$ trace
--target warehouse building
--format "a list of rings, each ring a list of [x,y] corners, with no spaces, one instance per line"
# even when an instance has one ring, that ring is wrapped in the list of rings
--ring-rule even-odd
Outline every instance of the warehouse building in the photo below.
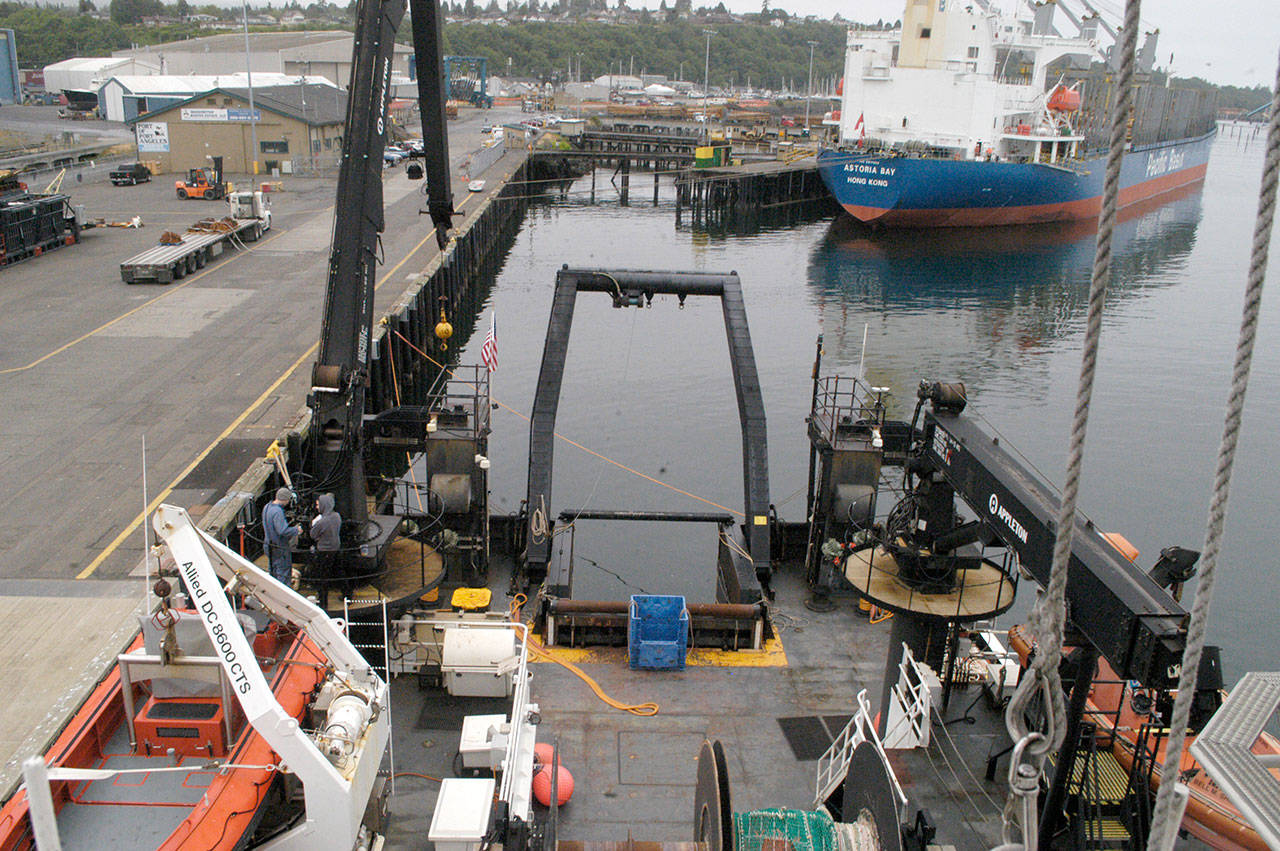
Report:
[[[208,165],[208,157],[222,156],[226,173],[252,173],[255,160],[260,174],[285,174],[332,165],[340,155],[347,99],[346,92],[330,85],[295,85],[260,88],[255,78],[253,111],[249,107],[247,88],[220,87],[140,115],[128,122],[134,128],[140,160],[157,162],[159,173],[176,173]],[[255,130],[258,148],[254,157],[253,140]]]
[[[45,66],[43,72],[46,92],[65,95],[72,106],[79,109],[90,110],[97,106],[97,93],[105,81],[116,75],[147,75],[160,73],[159,65],[147,60],[127,57],[77,57]]]
[[[241,73],[226,75],[191,75],[115,76],[105,82],[97,94],[99,115],[109,121],[129,122],[144,114],[170,106],[216,88],[244,89],[248,86],[247,74]],[[256,72],[253,76],[254,90],[304,84],[336,87],[324,77],[312,76],[303,78],[277,73]]]
[[[250,70],[254,73],[282,73],[297,77],[304,74],[322,76],[345,88],[350,78],[354,38],[352,33],[339,30],[319,31],[250,33]],[[245,72],[246,66],[244,34],[227,33],[117,51],[113,55],[117,57],[132,57],[158,65],[163,73],[177,75],[224,75]],[[411,46],[396,43],[392,75],[408,78]]]

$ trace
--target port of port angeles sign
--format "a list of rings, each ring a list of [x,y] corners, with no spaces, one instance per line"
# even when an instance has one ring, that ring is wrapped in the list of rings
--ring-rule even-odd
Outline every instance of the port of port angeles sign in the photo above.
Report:
[[[167,122],[140,122],[135,125],[137,142],[137,148],[139,152],[170,152],[170,147]]]

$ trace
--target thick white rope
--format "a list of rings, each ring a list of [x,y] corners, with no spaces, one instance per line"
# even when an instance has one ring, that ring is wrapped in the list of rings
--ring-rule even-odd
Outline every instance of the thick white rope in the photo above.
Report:
[[[1025,752],[1038,777],[1046,755],[1062,746],[1066,730],[1066,707],[1059,671],[1066,618],[1066,587],[1091,397],[1100,342],[1102,314],[1111,273],[1112,244],[1118,206],[1120,174],[1133,95],[1134,60],[1140,16],[1140,0],[1127,0],[1121,39],[1122,62],[1118,75],[1094,264],[1091,280],[1079,383],[1069,445],[1066,475],[1059,511],[1049,581],[1032,612],[1029,625],[1036,640],[1037,651],[1028,676],[1023,677],[1006,710],[1006,726],[1015,743],[1024,742]],[[1046,719],[1043,739],[1032,743],[1024,715],[1036,693],[1042,694]],[[1005,843],[1012,841],[1010,826],[1019,795],[1012,790],[1005,809]],[[1024,843],[1033,848],[1035,825],[1028,825],[1024,817],[1022,828]],[[1012,777],[1018,766],[1010,765]]]
[[[1192,608],[1171,723],[1171,729],[1148,844],[1149,851],[1164,851],[1171,848],[1178,828],[1175,792],[1205,638],[1222,532],[1224,527],[1232,471],[1241,423],[1258,323],[1277,195],[1277,179],[1280,174],[1280,67],[1278,63],[1265,156],[1242,319],[1208,519],[1198,584]]]

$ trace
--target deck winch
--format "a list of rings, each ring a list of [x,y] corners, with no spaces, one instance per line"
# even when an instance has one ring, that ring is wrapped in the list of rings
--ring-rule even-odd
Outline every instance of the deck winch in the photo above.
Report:
[[[331,677],[322,686],[312,707],[313,715],[323,714],[324,720],[320,731],[317,735],[317,744],[331,762],[341,770],[345,769],[350,758],[368,725],[375,717],[378,709],[369,694]]]

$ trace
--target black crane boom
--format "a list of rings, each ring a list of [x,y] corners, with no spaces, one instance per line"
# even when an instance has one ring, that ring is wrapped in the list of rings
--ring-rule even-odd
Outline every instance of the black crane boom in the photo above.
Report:
[[[446,246],[454,212],[449,171],[445,93],[439,5],[435,0],[409,0],[418,80],[420,114],[422,126],[428,199],[428,212],[434,226],[438,245],[442,249]]]
[[[1141,681],[1144,685],[1166,687],[1176,682],[1185,638],[1186,612],[1158,583],[1119,553],[1087,517],[1076,515],[1067,589],[1068,617],[1122,677]],[[1050,574],[1059,500],[1055,491],[975,421],[961,414],[935,411],[925,415],[923,435],[924,456],[984,522],[1019,559],[1019,564],[1044,587]]]
[[[363,528],[369,519],[362,433],[368,365],[371,354],[376,274],[381,259],[380,240],[384,229],[383,160],[390,127],[389,110],[396,34],[406,12],[406,0],[358,0],[345,133],[343,139],[319,353],[312,374],[312,455],[307,469],[311,490],[333,492],[339,514]],[[432,177],[431,214],[443,246],[453,209],[448,177],[447,140],[442,96],[439,6],[435,0],[412,0],[414,42],[423,104],[424,158]]]

